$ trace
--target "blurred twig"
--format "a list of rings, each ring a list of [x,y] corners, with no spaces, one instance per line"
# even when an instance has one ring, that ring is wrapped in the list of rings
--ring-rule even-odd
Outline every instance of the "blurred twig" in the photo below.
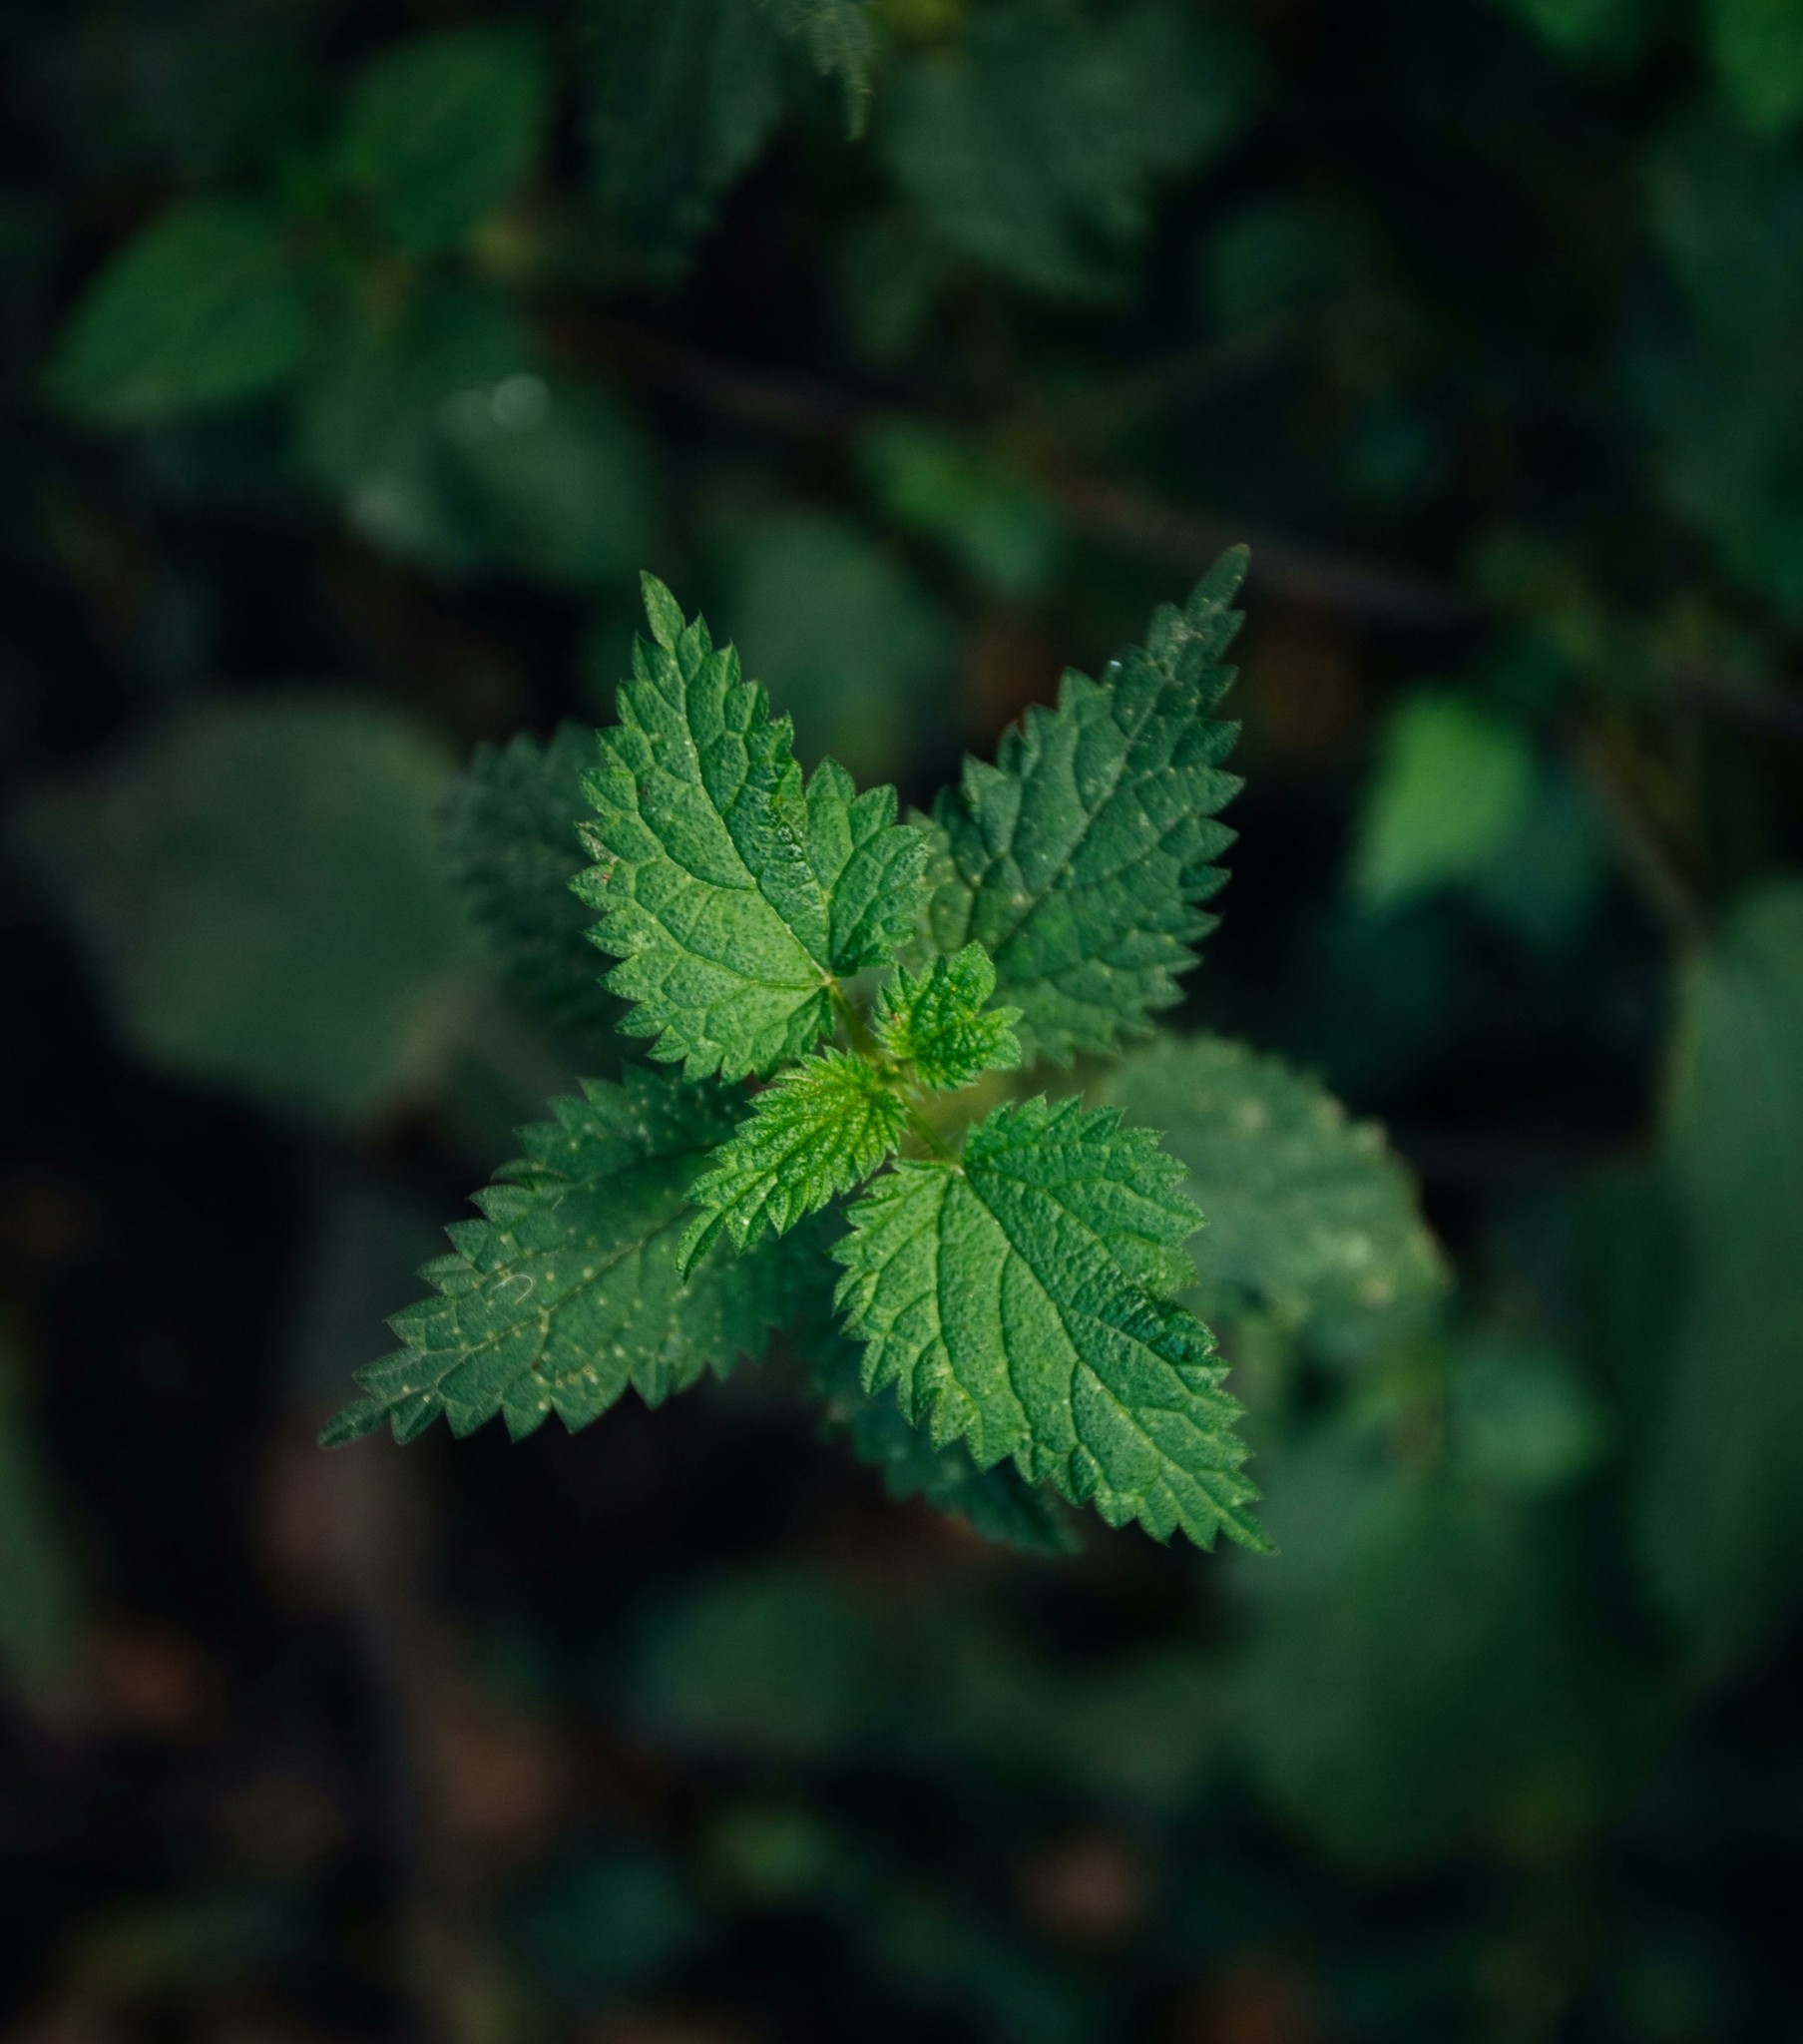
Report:
[[[1480,610],[1461,594],[1353,554],[1317,547],[1173,506],[1121,483],[1063,466],[1042,470],[1039,480],[1073,525],[1093,536],[1145,548],[1199,571],[1223,546],[1250,538],[1260,585],[1272,594],[1356,620],[1431,631],[1457,630],[1483,622]],[[837,440],[892,413],[893,407],[808,379],[722,359],[630,322],[587,318],[558,322],[563,343],[644,387],[658,389],[754,426],[814,439]]]
[[[1145,549],[1197,572],[1225,546],[1243,541],[1252,547],[1257,585],[1268,594],[1358,623],[1433,634],[1473,631],[1489,621],[1487,609],[1457,589],[1353,552],[1291,538],[1256,525],[1176,505],[1130,485],[1063,463],[1045,462],[1037,478],[1073,526],[1094,538]],[[604,364],[628,381],[762,429],[814,440],[839,441],[893,413],[896,407],[810,378],[727,359],[633,321],[560,311],[551,336],[568,354]],[[1689,666],[1672,675],[1673,688],[1706,712],[1752,728],[1803,739],[1803,697]]]

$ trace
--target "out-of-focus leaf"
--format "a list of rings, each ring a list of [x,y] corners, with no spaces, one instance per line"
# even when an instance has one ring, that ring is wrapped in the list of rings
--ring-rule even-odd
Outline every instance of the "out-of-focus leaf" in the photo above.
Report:
[[[1488,867],[1476,880],[1476,894],[1499,919],[1548,949],[1570,944],[1582,934],[1597,901],[1607,872],[1602,824],[1587,790],[1568,768],[1551,765],[1537,772],[1531,793],[1514,829],[1501,842]]]
[[[601,386],[550,379],[537,370],[525,331],[503,301],[463,286],[428,286],[394,316],[356,316],[338,332],[303,393],[303,444],[313,473],[340,499],[352,527],[383,548],[449,572],[502,565],[580,588],[630,571],[644,548],[650,516],[646,464],[637,432]]]
[[[623,1005],[600,984],[607,966],[587,937],[594,915],[572,892],[569,882],[589,863],[577,835],[577,823],[592,813],[582,792],[581,777],[598,760],[595,732],[566,721],[548,744],[522,733],[503,747],[481,746],[469,768],[450,783],[440,808],[439,826],[450,873],[496,964],[529,1003],[565,1034],[581,1042],[609,1041]]]
[[[354,1121],[376,1112],[427,1076],[446,1000],[468,954],[462,919],[441,873],[432,816],[450,764],[411,724],[372,704],[317,695],[204,703],[165,727],[145,747],[83,784],[42,798],[24,815],[24,832],[71,909],[128,1038],[156,1063],[288,1107]]]
[[[1750,127],[1762,135],[1775,136],[1788,132],[1803,114],[1803,11],[1791,0],[1708,0],[1707,17],[1709,39],[1717,73],[1733,106]]]
[[[718,196],[759,151],[783,110],[782,33],[763,0],[588,0],[591,121],[597,187],[631,237],[651,258],[676,259],[710,222]]]
[[[307,342],[307,316],[301,283],[274,219],[249,201],[208,198],[164,214],[114,258],[88,289],[49,372],[49,389],[68,410],[107,425],[141,425],[252,395],[282,382],[295,370]]]
[[[1355,1123],[1319,1085],[1277,1060],[1220,1037],[1163,1040],[1128,1055],[1109,1077],[1103,1098],[1121,1107],[1128,1121],[1161,1130],[1163,1144],[1186,1168],[1185,1192],[1203,1214],[1204,1226],[1187,1244],[1198,1277],[1192,1303],[1206,1320],[1269,1315],[1292,1327],[1319,1320],[1330,1338],[1354,1338],[1362,1326],[1384,1327],[1429,1308],[1447,1286],[1446,1266],[1418,1211],[1412,1179],[1373,1123]]]
[[[865,1734],[882,1706],[881,1643],[870,1614],[830,1577],[805,1570],[777,1567],[713,1578],[683,1600],[665,1604],[652,1623],[634,1685],[634,1716],[643,1731],[664,1744],[753,1752],[795,1760],[823,1760],[846,1750]]]
[[[1052,293],[1080,294],[1108,286],[1118,256],[1145,231],[1154,181],[1190,168],[1223,145],[1237,127],[1246,102],[1246,70],[1240,47],[1218,28],[1167,0],[1150,0],[1088,17],[1028,0],[973,12],[962,43],[918,56],[898,71],[881,110],[878,139],[892,176],[950,245],[1020,282]]]
[[[1514,728],[1453,696],[1424,693],[1409,699],[1396,714],[1385,737],[1381,762],[1367,800],[1354,867],[1354,883],[1359,896],[1370,905],[1387,907],[1442,886],[1476,879],[1490,868],[1527,813],[1534,787],[1534,766],[1528,748]]]
[[[533,30],[513,25],[449,30],[414,39],[386,53],[364,73],[351,94],[338,155],[346,180],[367,194],[383,227],[410,253],[424,254],[454,246],[487,213],[511,196],[534,166],[548,109],[549,81],[544,51]]]
[[[440,421],[460,399],[492,404],[497,393],[531,370],[531,345],[521,323],[501,299],[469,288],[435,282],[390,313],[359,310],[347,316],[331,336],[300,395],[302,453],[316,480],[337,496],[350,526],[374,544],[434,567],[454,569],[472,566],[480,555],[445,484],[446,450]]]
[[[877,46],[873,0],[766,0],[773,8],[776,20],[789,34],[802,37],[817,71],[824,77],[838,77],[845,94],[848,127],[853,140],[864,134],[872,85],[872,68]]]
[[[1769,596],[1792,622],[1803,615],[1803,276],[1788,256],[1803,229],[1803,174],[1787,154],[1756,146],[1723,120],[1694,119],[1683,123],[1655,154],[1651,179],[1651,222],[1682,297],[1682,308],[1643,322],[1632,359],[1641,411],[1663,452],[1663,486],[1677,511],[1709,535],[1732,574]]]
[[[1232,334],[1265,328],[1315,315],[1347,281],[1348,257],[1321,211],[1292,197],[1264,197],[1228,217],[1212,235],[1204,250],[1201,277],[1203,301],[1215,321]]]
[[[1712,949],[1688,966],[1683,987],[1665,1161],[1681,1223],[1687,1281],[1678,1296],[1675,1348],[1641,1478],[1638,1539],[1651,1581],[1703,1662],[1717,1667],[1751,1646],[1803,1601],[1803,883],[1771,885],[1738,905]]]
[[[1560,1488],[1592,1467],[1603,1446],[1603,1425],[1597,1406],[1562,1356],[1553,1349],[1498,1334],[1478,1334],[1457,1345],[1450,1359],[1448,1389],[1449,1422],[1460,1467],[1480,1481],[1530,1492]]]
[[[552,582],[580,588],[629,574],[645,551],[651,519],[649,478],[642,445],[628,418],[603,388],[516,371],[489,388],[465,388],[448,399],[437,420],[444,451],[444,488],[480,556],[497,559]]]
[[[1484,1837],[1562,1838],[1586,1830],[1635,1766],[1644,1709],[1587,1615],[1575,1610],[1556,1535],[1521,1498],[1494,1491],[1459,1468],[1417,1471],[1373,1460],[1337,1432],[1289,1453],[1269,1472],[1271,1529],[1281,1561],[1240,1575],[1257,1624],[1244,1652],[1239,1700],[1241,1734],[1261,1782],[1304,1831],[1340,1857],[1382,1865],[1406,1864]]]
[[[744,532],[731,552],[729,608],[746,671],[766,684],[775,710],[794,717],[798,755],[808,764],[830,754],[861,779],[892,775],[904,766],[909,736],[923,714],[943,697],[954,659],[951,629],[942,612],[895,558],[842,521],[823,514],[795,511],[764,520]]]
[[[564,2004],[581,2009],[602,2008],[652,1983],[696,1943],[703,1928],[697,1908],[668,1860],[638,1844],[594,1844],[571,1854],[537,1876],[511,1912],[514,1940],[531,1968],[531,1977]]]
[[[38,1453],[9,1342],[0,1327],[0,1674],[31,1702],[49,1701],[74,1669],[82,1606],[75,1563]]]
[[[1626,57],[1637,52],[1651,25],[1654,10],[1643,0],[1501,0],[1501,4],[1527,22],[1545,41],[1563,55],[1574,58]]]
[[[1004,460],[924,423],[899,418],[871,428],[860,448],[865,467],[886,510],[903,525],[941,542],[983,583],[1007,597],[1029,596],[1043,586],[1053,566],[1061,535],[1056,515],[1022,472]]]

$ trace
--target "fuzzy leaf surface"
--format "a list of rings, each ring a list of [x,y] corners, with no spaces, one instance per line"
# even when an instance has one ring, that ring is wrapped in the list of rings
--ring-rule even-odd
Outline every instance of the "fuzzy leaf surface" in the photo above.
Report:
[[[604,967],[588,937],[591,915],[570,889],[585,862],[577,825],[589,814],[580,780],[594,754],[594,733],[567,721],[548,744],[522,733],[503,747],[481,746],[469,769],[451,782],[439,809],[440,839],[454,883],[496,966],[531,1005],[566,1034],[582,1042],[607,1038],[617,1025],[621,1004],[601,986]]]
[[[934,959],[918,973],[901,967],[880,994],[874,1018],[876,1037],[890,1056],[910,1066],[921,1083],[934,1090],[957,1090],[989,1071],[1017,1069],[1022,1050],[1012,1025],[1021,1017],[1018,1009],[985,1010],[995,990],[995,968],[980,946],[972,944],[950,959]]]
[[[555,1411],[572,1431],[598,1418],[632,1386],[651,1406],[695,1382],[709,1365],[723,1375],[739,1354],[760,1352],[771,1329],[795,1310],[794,1278],[807,1265],[773,1243],[734,1259],[722,1247],[680,1278],[676,1256],[691,1180],[732,1125],[732,1098],[718,1087],[680,1085],[674,1076],[630,1070],[621,1085],[588,1082],[584,1098],[554,1102],[555,1121],[521,1131],[525,1153],[475,1199],[484,1218],[449,1229],[454,1252],[424,1270],[437,1294],[392,1319],[403,1348],[357,1374],[365,1395],[336,1416],[322,1437],[329,1446],[389,1423],[397,1441],[414,1438],[442,1413],[459,1436],[500,1415],[516,1439],[529,1434]]]
[[[740,1250],[770,1229],[779,1235],[871,1175],[899,1143],[906,1124],[905,1104],[869,1062],[830,1048],[787,1071],[755,1099],[751,1113],[717,1153],[713,1167],[694,1183],[689,1199],[701,1212],[682,1240],[681,1261],[685,1269],[724,1231]]]
[[[867,1342],[863,1381],[872,1392],[893,1383],[905,1415],[930,1422],[935,1443],[965,1437],[980,1468],[1010,1457],[1030,1481],[1052,1481],[1073,1502],[1093,1503],[1111,1525],[1136,1520],[1160,1540],[1177,1528],[1206,1548],[1221,1528],[1250,1545],[1262,1545],[1234,1423],[1238,1415],[1207,1327],[1172,1299],[1192,1275],[1181,1246],[1200,1218],[1178,1189],[1183,1171],[1147,1131],[1123,1129],[1117,1112],[1039,1100],[1000,1107],[969,1133],[961,1163],[903,1161],[849,1210],[851,1232],[833,1252],[846,1267],[837,1294],[851,1330]]]
[[[685,624],[668,589],[646,577],[647,602],[656,638],[635,644],[634,678],[619,691],[621,723],[600,734],[601,765],[583,782],[596,818],[583,826],[584,841],[599,863],[575,882],[579,895],[603,914],[594,940],[624,960],[607,978],[610,990],[638,1004],[622,1027],[657,1040],[654,1057],[683,1064],[688,1076],[741,1077],[807,1052],[829,1025],[833,979],[889,962],[918,919],[924,896],[925,837],[898,820],[893,787],[856,792],[848,774],[829,760],[805,782],[792,751],[790,722],[770,717],[764,690],[743,680],[733,648],[714,648],[703,621]]]
[[[824,1402],[827,1431],[844,1436],[857,1458],[880,1473],[887,1496],[894,1501],[918,1497],[938,1511],[961,1518],[984,1539],[1031,1554],[1062,1555],[1074,1552],[1080,1543],[1066,1511],[1045,1487],[1028,1483],[1009,1462],[979,1470],[962,1441],[935,1445],[926,1429],[909,1421],[890,1390],[869,1394],[861,1385],[859,1351],[854,1343],[824,1332],[816,1348],[811,1386]]]
[[[1221,768],[1238,728],[1210,717],[1235,672],[1219,663],[1241,621],[1230,605],[1246,569],[1244,549],[1224,554],[1181,609],[1160,606],[1144,643],[1111,665],[1102,684],[1068,671],[1056,712],[1036,707],[1004,738],[995,766],[968,761],[960,784],[943,792],[936,808],[940,852],[929,914],[935,948],[948,955],[975,939],[994,959],[1000,994],[1023,1010],[1021,1034],[1028,1053],[1063,1061],[1078,1051],[1108,1051],[1125,1035],[1143,1034],[1152,1014],[1178,999],[1175,977],[1195,963],[1193,946],[1214,924],[1200,907],[1225,881],[1214,861],[1234,836],[1215,816],[1241,783]]]

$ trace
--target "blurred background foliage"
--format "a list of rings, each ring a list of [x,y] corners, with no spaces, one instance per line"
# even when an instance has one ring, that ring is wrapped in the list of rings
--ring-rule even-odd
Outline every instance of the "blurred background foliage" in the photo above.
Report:
[[[1795,1905],[1803,1833],[1803,10],[1792,0],[165,0],[8,11],[0,163],[0,741],[5,1136],[0,1158],[1,2021],[30,2044],[432,2037],[467,2044],[750,2044],[784,2038],[1724,2044],[1803,2030]],[[534,1009],[568,949],[492,970],[492,939],[573,863],[573,770],[625,665],[641,565],[737,638],[799,736],[916,800],[1240,537],[1254,542],[1232,887],[1174,1040],[1083,1082],[1170,1136],[1206,1212],[1195,1295],[1233,1354],[1280,1559],[1210,1559],[1052,1519],[951,1520],[886,1496],[949,1480],[892,1412],[839,1410],[830,1340],[580,1435],[317,1453],[311,1435],[522,1119],[621,1055],[599,991]],[[452,859],[521,801],[535,820],[505,865]],[[1371,1118],[1419,1178],[1428,1231]]]

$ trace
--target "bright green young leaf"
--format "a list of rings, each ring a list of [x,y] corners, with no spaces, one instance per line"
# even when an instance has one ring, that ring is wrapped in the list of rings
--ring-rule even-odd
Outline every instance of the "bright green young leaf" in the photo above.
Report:
[[[597,187],[628,235],[649,257],[676,259],[710,222],[718,195],[758,153],[784,109],[783,37],[764,0],[588,0],[588,45],[592,84],[591,121]]]
[[[926,1428],[908,1421],[890,1390],[868,1393],[861,1386],[861,1356],[855,1344],[823,1329],[815,1339],[812,1388],[824,1400],[827,1429],[845,1435],[858,1459],[880,1472],[887,1496],[896,1501],[917,1496],[937,1510],[963,1519],[984,1539],[1031,1554],[1054,1555],[1073,1553],[1080,1543],[1067,1513],[1045,1487],[1028,1483],[1010,1462],[980,1471],[962,1441],[935,1445]]]
[[[848,775],[829,760],[805,782],[792,754],[789,720],[771,720],[763,689],[743,680],[733,648],[715,649],[701,620],[685,625],[670,591],[648,576],[645,587],[655,642],[635,644],[634,679],[619,690],[620,724],[601,734],[602,765],[584,779],[596,819],[584,825],[584,841],[599,864],[576,882],[580,896],[603,914],[595,941],[624,960],[607,978],[610,990],[638,1004],[623,1027],[658,1039],[653,1056],[683,1063],[689,1076],[740,1077],[805,1053],[828,1027],[835,980],[887,962],[918,920],[924,893],[925,837],[898,821],[893,787],[855,793]]]
[[[1686,1282],[1678,1294],[1675,1345],[1641,1476],[1638,1538],[1650,1579],[1703,1661],[1723,1666],[1797,1608],[1803,1576],[1803,884],[1771,885],[1738,905],[1716,945],[1688,969],[1683,989],[1665,1163],[1680,1215]]]
[[[350,98],[339,154],[343,175],[368,195],[384,228],[410,253],[425,254],[455,246],[482,217],[511,196],[534,166],[548,112],[549,80],[544,49],[531,29],[509,26],[454,29],[416,38],[383,55],[361,77]]]
[[[316,695],[203,702],[155,733],[143,749],[73,789],[44,798],[23,817],[26,836],[69,906],[129,1040],[155,1063],[288,1108],[355,1122],[382,1110],[431,1077],[470,951],[466,926],[444,876],[432,817],[451,764],[411,723],[374,704]]]
[[[604,1042],[614,1033],[621,1005],[601,984],[604,967],[589,939],[590,915],[569,885],[586,863],[577,824],[589,814],[580,779],[594,757],[595,733],[573,722],[564,722],[548,745],[522,733],[503,747],[481,746],[468,769],[450,783],[439,809],[440,836],[451,877],[494,962],[523,997],[562,1032],[577,1041]]]
[[[1534,794],[1534,762],[1526,744],[1515,728],[1452,695],[1423,693],[1405,702],[1389,728],[1377,776],[1369,795],[1354,867],[1355,890],[1369,905],[1388,906],[1439,887],[1482,878],[1526,819]]]
[[[1035,708],[1004,738],[996,766],[967,761],[961,783],[941,794],[935,813],[942,846],[930,912],[931,935],[942,954],[978,940],[994,960],[1001,995],[1024,1013],[1021,1036],[1029,1054],[1065,1061],[1076,1051],[1108,1051],[1123,1035],[1144,1034],[1152,1014],[1179,999],[1174,976],[1194,964],[1193,945],[1213,924],[1199,908],[1225,881],[1214,863],[1234,834],[1214,816],[1241,784],[1221,767],[1238,728],[1209,717],[1234,676],[1220,661],[1241,621],[1230,605],[1248,564],[1245,551],[1224,554],[1181,609],[1159,607],[1145,641],[1109,667],[1103,685],[1067,672],[1056,712]]]
[[[873,1064],[830,1048],[785,1071],[753,1100],[751,1113],[717,1153],[712,1166],[691,1188],[690,1202],[701,1211],[682,1240],[679,1263],[686,1271],[723,1230],[741,1251],[768,1229],[780,1235],[871,1175],[899,1143],[906,1125],[906,1106]]]
[[[1018,1068],[1022,1051],[1012,1025],[1021,1018],[1018,1008],[987,1009],[995,990],[995,968],[980,946],[972,943],[951,958],[934,959],[918,972],[901,967],[880,993],[873,1021],[879,1044],[892,1058],[911,1067],[913,1075],[930,1090],[955,1090],[971,1083],[985,1072]]]
[[[307,341],[307,314],[301,283],[274,220],[258,206],[234,198],[193,201],[160,217],[112,260],[84,297],[49,373],[50,390],[63,406],[82,417],[112,426],[142,425],[249,396],[283,382],[298,365]]]
[[[794,1277],[811,1266],[802,1251],[767,1243],[738,1258],[721,1246],[681,1278],[676,1258],[691,1181],[732,1126],[733,1097],[715,1086],[683,1084],[676,1076],[630,1069],[620,1086],[588,1082],[583,1099],[554,1102],[555,1121],[520,1132],[526,1154],[475,1199],[485,1218],[450,1229],[454,1252],[423,1271],[439,1295],[406,1309],[390,1323],[404,1345],[396,1354],[357,1373],[365,1394],[331,1421],[323,1438],[333,1445],[389,1424],[397,1440],[411,1440],[442,1413],[459,1436],[500,1415],[516,1439],[533,1431],[554,1411],[572,1431],[594,1421],[632,1387],[651,1406],[695,1382],[708,1367],[724,1376],[740,1354],[759,1354],[771,1330],[795,1311]]]
[[[1264,1543],[1248,1507],[1255,1494],[1239,1470],[1246,1451],[1232,1430],[1239,1408],[1221,1387],[1224,1371],[1206,1327],[1170,1299],[1191,1278],[1181,1246],[1199,1218],[1177,1189],[1182,1170],[1147,1131],[1122,1129],[1117,1113],[1040,1100],[999,1108],[969,1133],[962,1161],[901,1162],[848,1211],[852,1231],[833,1252],[846,1267],[837,1292],[851,1331],[867,1343],[863,1380],[872,1392],[894,1383],[905,1415],[930,1424],[936,1444],[966,1436],[980,1468],[1010,1456],[1029,1481],[1052,1481],[1073,1502],[1092,1502],[1111,1525],[1135,1519],[1160,1540],[1176,1529],[1207,1547],[1221,1528],[1254,1547]]]
[[[932,50],[899,69],[886,94],[877,136],[892,176],[948,244],[1001,272],[1046,292],[1076,294],[1107,288],[1121,253],[1144,233],[1154,182],[1188,168],[1222,145],[1238,123],[1245,98],[1245,68],[1236,44],[1173,0],[1152,0],[1087,13],[1016,1],[972,11],[962,43]]]
[[[1412,1178],[1374,1125],[1354,1123],[1325,1090],[1281,1061],[1220,1037],[1164,1040],[1131,1053],[1109,1077],[1104,1095],[1128,1121],[1161,1131],[1165,1145],[1187,1170],[1184,1190],[1204,1215],[1204,1226],[1188,1243],[1196,1274],[1195,1308],[1209,1318],[1267,1314],[1292,1327],[1315,1321],[1345,1332],[1434,1301],[1448,1282],[1445,1263],[1419,1215]]]
[[[1706,11],[1710,43],[1717,72],[1731,104],[1750,128],[1762,136],[1777,137],[1790,131],[1803,114],[1803,11],[1791,0],[1708,0]]]

